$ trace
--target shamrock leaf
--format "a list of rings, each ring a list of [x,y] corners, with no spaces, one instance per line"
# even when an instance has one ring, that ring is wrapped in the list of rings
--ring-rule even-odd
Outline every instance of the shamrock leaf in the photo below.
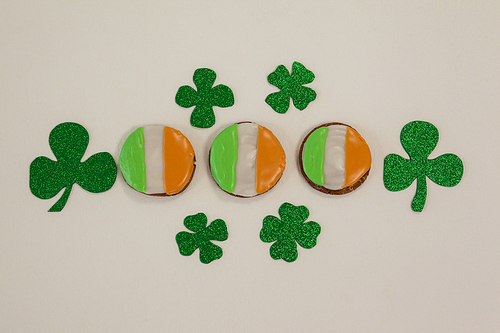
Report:
[[[200,68],[195,71],[193,77],[193,81],[198,91],[189,86],[182,86],[178,89],[175,100],[178,105],[185,108],[195,107],[191,115],[191,125],[200,128],[207,128],[212,127],[215,123],[215,115],[213,110],[213,106],[224,107],[229,107],[234,105],[234,98],[233,93],[229,87],[221,84],[212,88],[216,78],[216,74],[213,70],[206,68]]]
[[[300,110],[304,110],[310,102],[316,99],[316,92],[310,88],[301,85],[310,83],[314,80],[315,76],[311,71],[307,69],[299,62],[294,62],[292,66],[292,73],[290,74],[284,65],[279,65],[275,71],[268,76],[268,82],[273,85],[279,88],[281,91],[269,94],[266,98],[266,103],[270,105],[277,113],[286,113],[289,107],[291,97],[295,107]]]
[[[414,121],[405,125],[401,132],[401,143],[411,159],[406,159],[396,154],[391,154],[386,157],[384,163],[384,184],[387,189],[391,191],[399,191],[408,188],[417,178],[417,189],[411,205],[413,210],[420,213],[423,209],[425,204],[427,192],[426,176],[434,182],[442,186],[451,187],[457,185],[461,180],[463,173],[463,164],[460,158],[453,154],[445,154],[433,159],[427,159],[436,146],[439,139],[439,134],[437,128],[430,123],[422,121]]]
[[[302,247],[308,249],[313,248],[316,244],[318,235],[320,234],[321,228],[319,224],[315,222],[305,222],[309,216],[309,210],[304,206],[295,206],[289,203],[283,203],[278,210],[281,219],[271,215],[266,216],[263,221],[263,226],[260,232],[260,237],[263,242],[276,242],[270,246],[270,255],[274,260],[282,259],[288,262],[293,262],[298,258],[297,243]]]
[[[200,261],[205,264],[207,264],[222,257],[223,253],[222,249],[218,246],[209,241],[211,240],[220,241],[227,241],[228,235],[227,228],[225,222],[220,219],[214,220],[207,228],[207,216],[202,213],[197,213],[199,214],[187,216],[184,220],[184,224],[186,228],[194,232],[193,234],[185,231],[180,232],[176,235],[176,239],[181,255],[188,256],[192,255],[198,247],[200,250]]]
[[[33,160],[30,166],[30,190],[37,197],[41,199],[51,199],[64,188],[66,188],[60,199],[50,208],[48,212],[58,212],[63,209],[68,199],[73,184],[76,183],[89,192],[98,193],[106,191],[111,188],[116,179],[117,173],[116,163],[111,155],[106,152],[96,153],[84,162],[80,162],[89,143],[89,135],[84,127],[76,123],[67,122],[57,125],[51,132],[49,136],[49,145],[57,161],[52,160],[44,156],[40,156]]]

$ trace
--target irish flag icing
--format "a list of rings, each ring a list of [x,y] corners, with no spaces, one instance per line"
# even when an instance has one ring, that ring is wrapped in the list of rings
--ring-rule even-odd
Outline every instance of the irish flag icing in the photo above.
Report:
[[[302,153],[302,166],[305,174],[314,184],[333,190],[339,190],[345,187],[355,184],[371,167],[371,154],[368,146],[365,141],[357,131],[346,125],[338,124],[316,128],[308,137],[304,145]]]
[[[195,164],[195,155],[191,143],[180,131],[169,127],[161,126],[147,126],[138,128],[127,137],[122,147],[119,159],[121,172],[126,182],[134,189],[145,194],[175,195],[182,191],[189,183],[194,172]]]
[[[286,158],[283,148],[273,133],[266,128],[257,124],[246,122],[232,125],[224,129],[213,141],[210,154],[210,165],[212,176],[219,186],[226,192],[243,197],[251,197],[265,192],[272,188],[280,178],[286,165]]]

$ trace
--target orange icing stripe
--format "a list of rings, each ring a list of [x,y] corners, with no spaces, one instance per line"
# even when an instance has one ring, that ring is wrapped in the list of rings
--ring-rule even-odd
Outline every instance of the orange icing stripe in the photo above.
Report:
[[[275,185],[280,178],[284,170],[286,163],[285,153],[281,145],[273,133],[266,128],[259,125],[258,128],[257,151],[256,164],[256,192],[259,194],[265,192]]]
[[[164,144],[163,148],[164,168],[164,175],[165,193],[168,195],[173,195],[182,191],[188,184],[191,178],[194,168],[194,151],[191,144],[187,138],[179,131],[169,127],[164,127]]]
[[[345,182],[344,187],[353,185],[355,183],[371,168],[371,154],[368,146],[363,138],[352,128],[348,127],[346,135],[345,154]]]

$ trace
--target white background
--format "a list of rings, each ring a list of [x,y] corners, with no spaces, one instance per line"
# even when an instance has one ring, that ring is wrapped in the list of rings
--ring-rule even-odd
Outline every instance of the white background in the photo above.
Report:
[[[254,1],[246,3],[233,1],[190,2],[186,1],[36,1],[3,0],[0,4],[0,147],[2,171],[0,175],[0,331],[7,332],[496,332],[500,331],[500,214],[499,208],[500,164],[500,2],[493,1]],[[60,197],[40,201],[29,190],[29,164],[39,155],[54,158],[47,141],[53,126],[66,121],[78,122],[88,130],[91,139],[84,159],[99,151],[109,151],[117,160],[123,139],[137,126],[162,123],[180,130],[192,141],[198,160],[195,177],[185,192],[174,198],[150,198],[132,191],[119,176],[111,191],[93,195],[75,185],[62,213],[46,212]],[[207,168],[208,149],[214,136],[224,127],[243,120],[255,121],[274,131],[287,153],[287,169],[277,186],[267,194],[248,200],[230,197],[216,186]],[[374,160],[366,183],[353,193],[339,197],[326,196],[310,188],[298,172],[296,155],[302,138],[316,125],[334,120],[356,127],[370,146]],[[451,151],[463,159],[466,173],[457,187],[445,188],[428,181],[428,198],[423,213],[413,213],[410,207],[416,184],[401,192],[389,192],[383,186],[383,157],[392,152],[406,156],[398,138],[402,127],[411,120],[428,120],[440,130],[440,140],[431,158]],[[315,249],[299,249],[299,259],[292,263],[271,260],[269,246],[258,239],[264,216],[277,213],[282,202],[308,206],[311,219],[323,227]],[[227,84],[236,95],[233,108],[215,108],[217,123],[210,129],[195,129],[188,124],[191,110],[178,107],[173,100],[180,85],[192,85],[192,73],[202,66],[217,71],[217,83]],[[294,60],[302,63],[317,75],[311,86],[319,95],[302,113],[292,106],[286,114],[276,114],[264,101],[267,94],[278,90],[265,79],[280,63],[290,68]],[[200,264],[197,251],[192,257],[180,256],[174,235],[184,229],[183,217],[200,212],[206,213],[210,221],[221,217],[228,225],[229,239],[221,244],[224,257],[208,265]]]

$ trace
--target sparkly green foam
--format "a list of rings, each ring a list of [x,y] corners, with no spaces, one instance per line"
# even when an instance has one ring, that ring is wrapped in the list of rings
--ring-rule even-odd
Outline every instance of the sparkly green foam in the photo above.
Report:
[[[463,163],[459,157],[453,154],[445,154],[433,159],[428,159],[428,157],[437,145],[439,138],[439,134],[437,128],[430,123],[422,121],[414,121],[405,125],[402,130],[400,139],[403,147],[411,159],[406,159],[396,154],[387,155],[384,161],[384,184],[387,189],[391,191],[398,191],[406,189],[417,179],[417,188],[411,206],[414,211],[419,212],[423,210],[426,201],[427,193],[427,189],[426,176],[434,182],[442,186],[451,187],[457,185],[460,181],[463,175]]]
[[[316,92],[311,88],[303,86],[305,84],[311,83],[315,77],[314,73],[307,69],[300,62],[294,62],[292,66],[292,73],[290,74],[284,65],[279,65],[275,71],[268,76],[268,82],[281,90],[270,94],[266,97],[266,103],[272,107],[277,113],[285,113],[288,111],[290,103],[290,99],[292,99],[294,106],[301,111],[305,109],[316,97]]]
[[[192,126],[200,128],[207,128],[212,127],[215,123],[215,114],[213,110],[213,106],[225,108],[234,105],[234,96],[232,90],[228,87],[222,84],[212,87],[216,79],[216,74],[213,70],[206,68],[199,68],[194,72],[193,81],[198,90],[186,85],[179,88],[175,97],[175,102],[180,106],[186,108],[195,107],[191,115],[190,121]]]
[[[192,255],[196,249],[200,250],[199,255],[200,261],[205,264],[207,264],[222,257],[223,253],[222,248],[212,243],[211,240],[220,241],[224,241],[228,239],[227,227],[224,221],[220,219],[214,220],[211,224],[207,226],[208,219],[206,215],[202,213],[188,216],[184,219],[184,226],[195,233],[192,233],[184,231],[180,232],[176,235],[176,241],[181,255],[188,256]]]
[[[282,259],[287,262],[293,262],[298,258],[297,244],[304,248],[309,249],[313,248],[317,242],[317,238],[321,232],[321,228],[319,224],[313,221],[305,222],[309,216],[309,210],[304,206],[296,206],[285,202],[279,208],[279,214],[280,218],[270,215],[266,216],[263,221],[263,226],[260,232],[260,237],[263,242],[274,242],[270,248],[270,255],[274,260]]]
[[[50,208],[48,212],[58,212],[63,209],[69,197],[72,187],[76,183],[89,192],[98,193],[106,191],[112,187],[116,179],[117,173],[116,163],[110,153],[104,152],[94,154],[85,161],[81,162],[89,142],[89,136],[87,130],[79,124],[70,122],[58,124],[49,134],[49,145],[56,158],[56,162],[44,156],[40,156],[33,160],[30,166],[30,190],[37,197],[41,199],[50,199],[65,188],[61,198]]]

